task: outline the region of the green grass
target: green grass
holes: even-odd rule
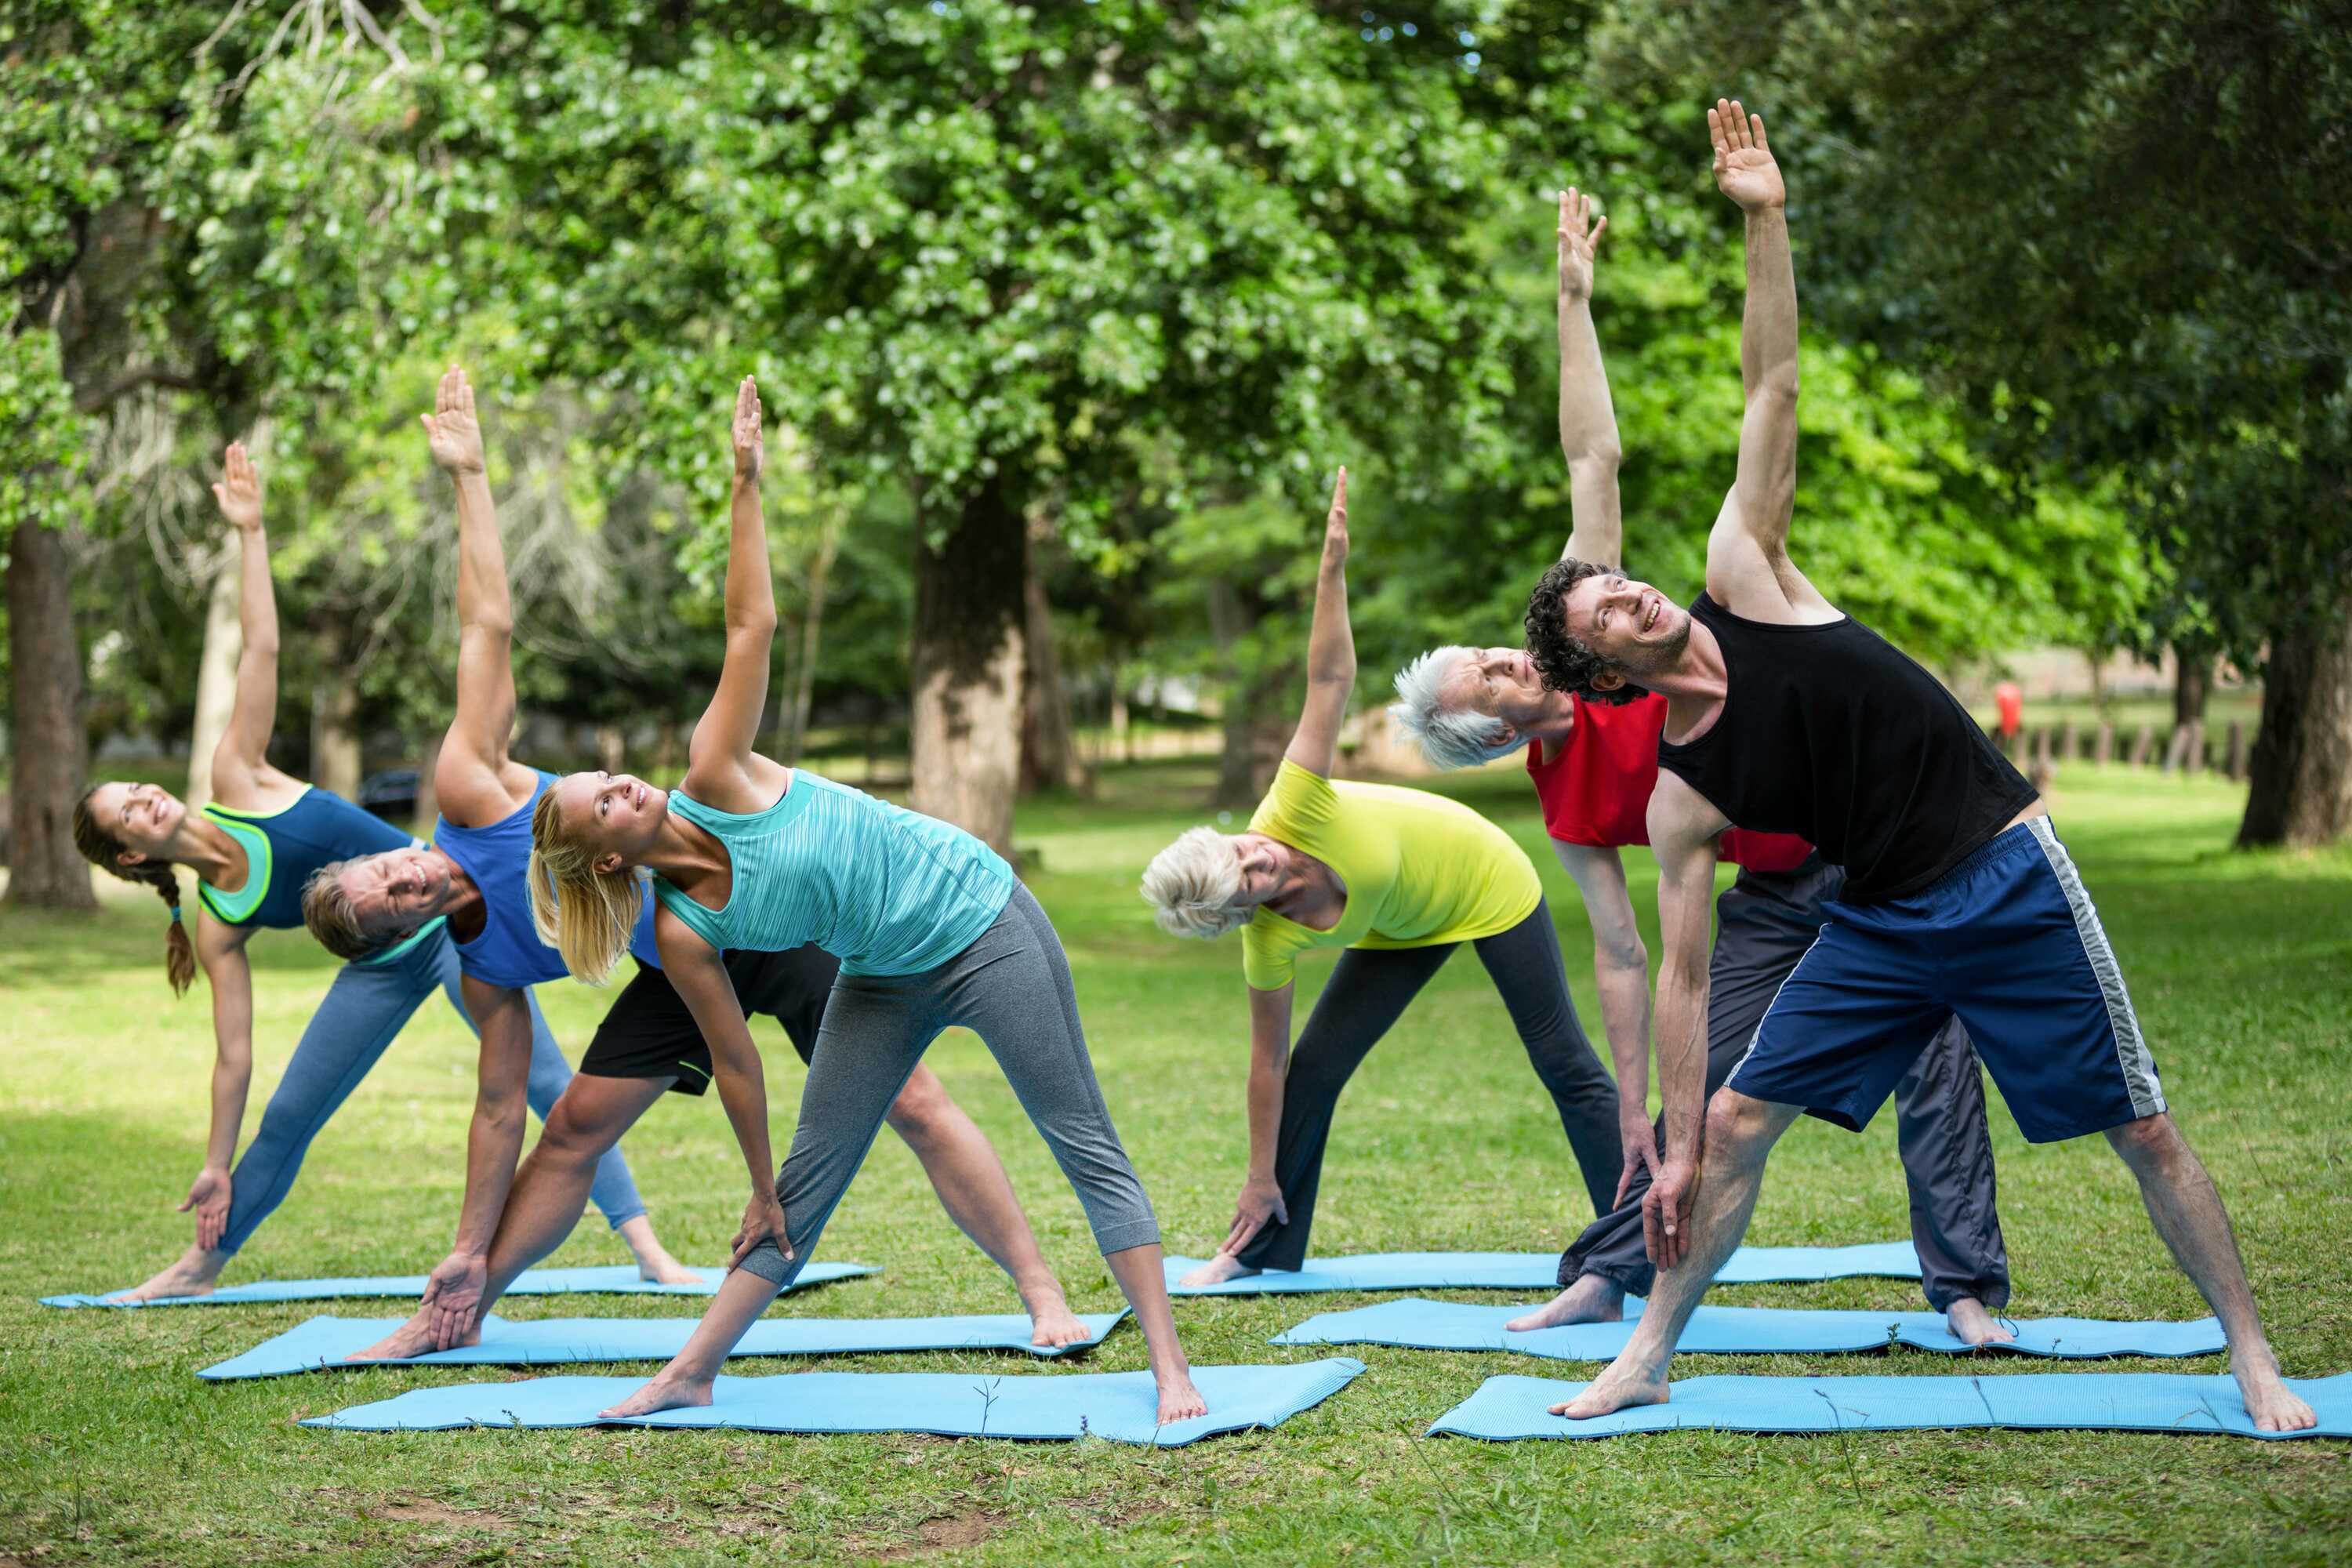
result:
[[[187,1228],[171,1207],[198,1163],[209,1037],[204,999],[170,1000],[149,902],[130,898],[90,921],[0,920],[0,1563],[830,1562],[938,1552],[957,1563],[1221,1563],[2342,1562],[2352,1550],[2352,1456],[2344,1443],[2028,1432],[1874,1434],[1838,1441],[1700,1434],[1498,1447],[1416,1435],[1492,1373],[1576,1375],[1580,1369],[1512,1356],[1358,1350],[1370,1369],[1343,1394],[1283,1427],[1160,1454],[1107,1445],[642,1432],[337,1435],[294,1426],[293,1418],[481,1372],[402,1369],[205,1386],[194,1371],[307,1318],[318,1306],[66,1313],[37,1307],[36,1294],[128,1284],[179,1251]],[[2295,1374],[2352,1370],[2352,1171],[2343,1137],[2352,1070],[2352,855],[2246,856],[2227,851],[2241,797],[2223,783],[2071,766],[2055,806],[2116,941],[2179,1117],[2229,1197],[2281,1355]],[[1192,814],[1206,766],[1114,770],[1097,801],[1025,807],[1023,837],[1044,853],[1035,886],[1066,936],[1104,1087],[1175,1249],[1203,1250],[1221,1236],[1241,1166],[1244,1013],[1235,951],[1160,939],[1132,890],[1138,868]],[[1370,1060],[1343,1107],[1315,1241],[1318,1250],[1558,1247],[1580,1218],[1556,1121],[1478,965],[1457,959]],[[472,1068],[467,1036],[435,1004],[321,1135],[295,1194],[239,1259],[233,1279],[423,1270],[442,1256],[457,1205]],[[2149,1231],[2128,1178],[2096,1140],[2034,1149],[1994,1113],[2020,1314],[2191,1317],[2202,1309]],[[824,1255],[883,1263],[887,1272],[793,1299],[795,1313],[877,1315],[1012,1310],[1008,1288],[946,1223],[907,1152],[885,1137],[823,1243]],[[1902,1236],[1906,1223],[1890,1115],[1861,1138],[1805,1125],[1776,1154],[1752,1239],[1821,1245]],[[667,1239],[689,1259],[715,1257],[740,1213],[736,1158],[716,1101],[670,1098],[625,1145]],[[1081,1310],[1116,1302],[1076,1205],[976,1040],[951,1035],[930,1058],[994,1139]],[[330,973],[325,957],[293,937],[259,944],[257,1106]],[[1199,1363],[1314,1359],[1264,1342],[1332,1299],[1180,1302],[1186,1347]],[[1901,1351],[1876,1357],[1694,1358],[1684,1372],[1944,1373],[1948,1361]],[[1919,1304],[1899,1281],[1725,1289],[1722,1300],[1898,1310]],[[1544,858],[1523,780],[1500,768],[1458,785]],[[1581,1009],[1595,1020],[1581,913],[1563,877],[1546,869]],[[517,1299],[511,1316],[680,1312],[680,1302]],[[575,1056],[601,1007],[597,994],[565,985],[545,1000]],[[1039,1371],[982,1355],[893,1357],[891,1370]],[[619,1261],[624,1254],[592,1221],[554,1261]],[[1097,1370],[1141,1368],[1142,1339],[1127,1326],[1090,1359]],[[798,1074],[777,1050],[777,1117],[786,1119]],[[1637,905],[1651,908],[1653,876],[1634,860]]]

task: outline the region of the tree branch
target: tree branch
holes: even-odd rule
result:
[[[152,385],[178,391],[200,391],[203,385],[194,373],[162,364],[151,363],[134,368],[93,389],[77,389],[73,397],[77,411],[85,415],[98,413],[134,392]]]

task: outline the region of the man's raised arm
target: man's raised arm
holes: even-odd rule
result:
[[[1591,199],[1571,186],[1559,198],[1559,438],[1570,473],[1571,531],[1562,556],[1616,567],[1622,564],[1622,523],[1618,474],[1622,447],[1591,310],[1597,246],[1608,219],[1591,220]]]
[[[1786,543],[1793,505],[1798,425],[1798,310],[1781,176],[1768,146],[1763,121],[1735,101],[1720,101],[1707,114],[1717,185],[1746,215],[1747,294],[1740,349],[1745,402],[1735,485],[1710,539],[1707,578],[1710,594],[1740,614],[1778,620],[1774,604],[1829,606],[1786,566]]]
[[[472,391],[462,370],[453,364],[440,379],[435,414],[422,416],[436,463],[448,472],[457,489],[459,548],[457,597],[460,633],[456,712],[438,761],[436,785],[445,814],[465,826],[483,826],[520,805],[515,782],[505,778],[517,703],[511,665],[513,615],[493,500],[486,477],[483,446]]]

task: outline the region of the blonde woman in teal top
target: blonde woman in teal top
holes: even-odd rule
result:
[[[534,810],[530,883],[539,931],[579,977],[601,983],[625,952],[650,876],[661,964],[709,1043],[715,1082],[746,1161],[752,1188],[725,1283],[681,1354],[607,1416],[709,1404],[714,1378],[732,1347],[800,1269],[927,1045],[949,1026],[972,1028],[987,1043],[1084,1205],[1095,1238],[1146,1332],[1162,1424],[1205,1413],[1173,1328],[1152,1209],[1117,1136],[1087,1056],[1066,956],[1043,910],[999,855],[963,831],[761,755],[751,749],[764,703],[776,616],[758,483],[763,455],[761,407],[751,377],[740,384],[732,430],[734,458],[724,661],[719,688],[693,735],[685,781],[668,793],[624,773],[574,773],[544,793]],[[726,951],[782,951],[808,943],[833,953],[843,966],[824,1011],[790,1153],[775,1175],[761,1062],[721,961]]]

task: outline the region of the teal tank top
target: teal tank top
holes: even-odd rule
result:
[[[1009,900],[1016,879],[1002,857],[962,829],[883,801],[803,769],[795,769],[784,796],[761,813],[740,815],[719,811],[673,789],[668,808],[720,839],[731,861],[731,894],[725,909],[710,910],[658,876],[653,883],[657,900],[716,950],[780,952],[808,944],[836,956],[845,975],[898,976],[925,973],[957,956],[991,927]]]

